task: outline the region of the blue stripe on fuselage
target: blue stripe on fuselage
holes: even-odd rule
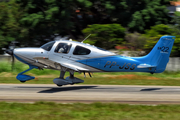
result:
[[[32,65],[24,60],[18,56],[14,54],[15,58],[22,62],[31,66],[32,66]]]
[[[80,60],[76,61],[81,63],[97,69],[99,69],[103,71],[110,72],[150,72],[154,73],[155,69],[156,68],[152,68],[151,70],[148,68],[137,68],[138,65],[143,63],[141,62],[143,61],[139,61],[138,59],[132,57],[116,56],[111,56],[107,57],[96,58],[90,59]]]

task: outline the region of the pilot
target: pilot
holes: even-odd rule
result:
[[[63,45],[62,48],[61,46],[58,52],[59,53],[67,53],[68,51],[68,46],[67,45]]]
[[[65,50],[61,47],[58,52],[59,53],[63,53],[64,51]]]

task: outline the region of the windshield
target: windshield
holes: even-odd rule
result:
[[[55,42],[56,41],[53,41],[49,42],[40,47],[41,48],[45,50],[50,51]]]

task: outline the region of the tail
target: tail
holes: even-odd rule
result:
[[[166,68],[166,66],[169,61],[169,57],[174,43],[175,37],[176,36],[162,36],[156,44],[149,54],[143,57],[142,58],[142,62],[143,62],[148,64],[143,64],[139,65],[139,68],[143,66],[143,68],[155,68],[155,73],[159,73],[163,72]]]

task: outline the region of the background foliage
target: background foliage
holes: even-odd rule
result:
[[[21,28],[19,21],[22,17],[23,13],[20,8],[19,4],[18,4],[13,0],[9,1],[11,2],[0,2],[0,48],[3,47],[8,44],[9,41],[16,40],[16,38],[20,38],[25,36],[24,35],[26,32],[22,26]]]
[[[145,31],[145,34],[141,35],[146,37],[146,44],[144,46],[144,50],[146,50],[148,52],[152,49],[157,42],[161,36],[166,35],[172,35],[176,36],[175,42],[173,47],[172,50],[171,56],[179,56],[180,54],[179,55],[180,49],[179,50],[180,40],[180,35],[175,32],[175,29],[172,27],[167,25],[161,24],[153,26],[152,25],[151,29]]]
[[[179,25],[180,21],[180,13],[178,12],[175,13],[174,17],[169,17],[167,8],[172,0],[140,0],[136,1],[132,0],[60,0],[62,1],[56,0],[10,0],[8,1],[0,1],[0,48],[5,47],[11,41],[15,40],[20,42],[22,46],[40,46],[45,43],[49,41],[53,40],[58,36],[64,36],[68,35],[70,39],[71,38],[81,41],[89,34],[93,34],[89,37],[88,42],[100,47],[107,49],[112,49],[117,44],[126,46],[134,50],[143,49],[148,50],[153,47],[154,43],[158,40],[160,36],[165,34],[176,35],[175,45],[173,49],[174,53],[172,54],[175,56],[180,56],[179,51],[179,40],[180,29]]]
[[[116,45],[118,44],[122,44],[124,40],[125,32],[125,28],[124,28],[119,24],[92,24],[94,25],[89,25],[88,28],[84,29],[83,32],[86,35],[92,34],[91,35],[86,42],[93,44],[96,46],[97,46],[108,49],[112,48]]]

